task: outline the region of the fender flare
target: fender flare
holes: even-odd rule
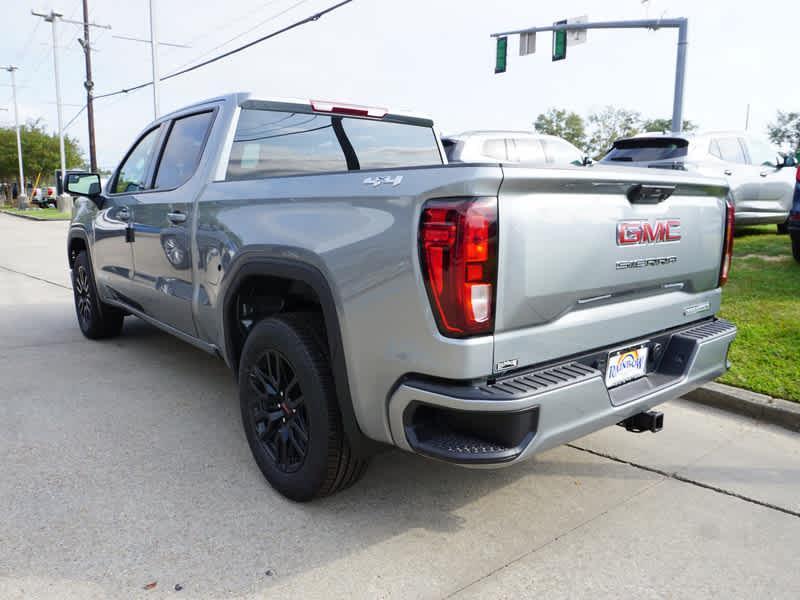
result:
[[[67,237],[67,252],[68,266],[72,269],[72,263],[70,255],[70,247],[74,239],[78,238],[82,239],[85,245],[87,253],[89,255],[91,264],[91,251],[90,253],[91,243],[87,232],[84,227],[74,225],[70,227]]]
[[[237,377],[239,356],[235,355],[232,334],[228,325],[233,301],[241,283],[248,277],[257,276],[270,276],[299,281],[312,288],[320,302],[325,324],[335,388],[345,433],[354,452],[360,456],[366,457],[376,452],[380,445],[366,436],[359,427],[355,413],[351,396],[341,332],[339,317],[331,287],[323,273],[316,267],[306,262],[277,257],[244,254],[233,261],[226,275],[218,311],[221,337],[223,358]]]

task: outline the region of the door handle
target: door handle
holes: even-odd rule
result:
[[[119,220],[124,221],[128,221],[130,218],[130,213],[128,208],[127,207],[124,207],[120,208],[116,215]]]
[[[723,171],[726,176],[730,176],[733,175],[733,171],[729,169],[727,169]]]
[[[176,212],[171,212],[167,214],[168,219],[174,224],[177,224],[185,222],[187,217],[186,214],[179,211],[174,211]]]
[[[767,177],[768,173],[769,172],[764,171],[762,172],[760,172],[760,176],[763,177]]]

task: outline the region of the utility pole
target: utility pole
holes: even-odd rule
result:
[[[681,132],[683,122],[683,105],[686,62],[688,43],[688,18],[667,18],[624,21],[597,22],[591,23],[561,23],[545,27],[536,27],[492,34],[491,37],[498,39],[498,64],[502,63],[502,69],[496,68],[496,72],[505,72],[505,51],[500,55],[500,46],[502,38],[506,38],[505,46],[507,49],[507,36],[516,34],[527,35],[543,32],[580,31],[585,31],[591,29],[643,29],[656,30],[664,28],[678,29],[678,40],[673,103],[672,126],[672,132]]]
[[[65,212],[72,210],[72,198],[65,193],[63,184],[66,176],[66,164],[64,138],[64,131],[61,96],[57,38],[57,21],[63,21],[69,23],[83,25],[87,44],[84,48],[87,56],[87,81],[91,81],[90,64],[88,40],[88,27],[92,26],[110,29],[112,27],[88,23],[88,7],[84,1],[84,18],[81,22],[64,19],[62,14],[56,12],[51,9],[49,13],[44,13],[31,10],[32,15],[41,17],[52,25],[52,35],[54,70],[59,140],[61,181],[58,182],[62,192],[57,201],[60,211]],[[90,125],[90,145],[93,145],[93,110],[89,119]],[[87,86],[87,96],[91,96],[91,90]],[[91,112],[92,105],[90,100],[88,107]]]
[[[93,102],[93,87],[91,57],[89,13],[88,8],[88,0],[83,0],[83,29],[84,35],[83,39],[79,41],[84,51],[85,57],[85,62],[86,78],[84,84],[86,91],[88,131],[89,140],[90,170],[97,173],[97,163],[95,137]]]
[[[2,68],[8,71],[11,75],[12,92],[14,108],[14,113],[18,159],[19,181],[18,209],[26,209],[26,186],[24,176],[22,153],[21,139],[16,91],[15,71],[19,68],[15,66],[10,65]]]
[[[150,36],[151,54],[152,68],[154,118],[157,119],[159,115],[159,96],[160,92],[159,87],[160,83],[160,79],[158,63],[158,48],[157,29],[155,19],[155,0],[149,0],[150,22]]]
[[[58,128],[59,140],[60,164],[61,178],[63,179],[66,172],[66,165],[64,141],[63,121],[60,84],[57,38],[57,21],[64,16],[52,10],[48,13],[42,13],[31,10],[31,13],[36,16],[42,17],[45,21],[51,23],[52,33],[53,56]],[[57,199],[58,208],[63,212],[71,210],[70,199],[64,192],[61,184],[62,193]]]

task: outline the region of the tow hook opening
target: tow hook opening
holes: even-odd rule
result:
[[[636,414],[618,423],[619,426],[625,427],[626,431],[640,433],[648,431],[655,433],[663,429],[664,419],[663,413],[658,411],[649,411]]]

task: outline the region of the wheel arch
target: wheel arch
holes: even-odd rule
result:
[[[223,357],[234,373],[238,374],[239,361],[244,340],[237,342],[235,336],[237,300],[239,292],[247,281],[253,278],[276,278],[305,284],[316,294],[323,317],[334,383],[344,429],[353,450],[361,455],[366,456],[376,451],[378,443],[366,437],[361,430],[356,417],[351,394],[342,337],[339,315],[333,292],[327,279],[320,269],[306,262],[278,257],[243,255],[229,267],[219,307],[219,314]]]
[[[90,255],[90,246],[89,237],[86,231],[80,227],[71,227],[68,234],[67,245],[67,256],[69,269],[72,269],[73,266],[78,253],[82,250],[85,250]],[[91,255],[90,258],[90,265],[91,263]]]

